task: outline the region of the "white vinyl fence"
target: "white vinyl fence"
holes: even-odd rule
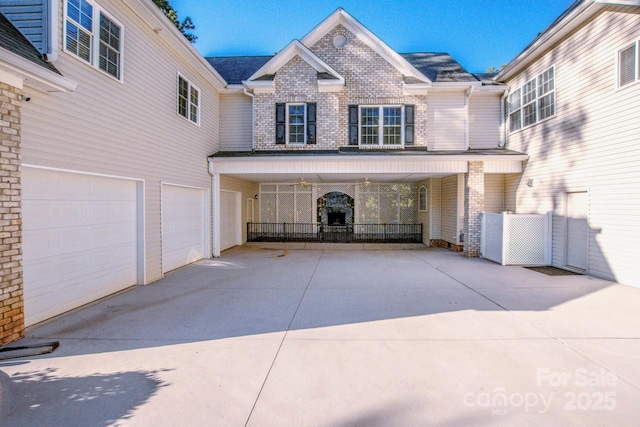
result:
[[[482,213],[481,257],[497,262],[502,265],[518,265],[539,266],[551,264],[551,213],[545,214],[534,214]]]

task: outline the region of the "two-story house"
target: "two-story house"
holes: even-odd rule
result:
[[[483,75],[470,74],[447,53],[397,53],[342,9],[338,9],[301,39],[293,41],[272,57],[233,57],[207,58],[229,84],[221,93],[220,151],[209,158],[213,181],[213,255],[246,239],[245,223],[251,222],[248,239],[306,239],[330,241],[376,241],[390,235],[402,240],[400,235],[420,233],[418,238],[428,244],[455,248],[472,257],[478,254],[480,234],[479,215],[482,211],[502,212],[505,174],[520,174],[526,154],[505,149],[501,129],[502,100],[508,88]],[[225,181],[244,182],[245,194],[225,192]]]
[[[496,80],[509,86],[507,117],[507,148],[529,154],[529,159],[522,174],[507,175],[505,209],[525,213],[540,213],[553,212],[552,241],[553,265],[640,287],[640,277],[636,263],[640,233],[640,18],[640,1],[602,1],[584,0],[576,2],[544,32],[498,74]]]
[[[158,280],[165,272],[210,254],[210,176],[207,170],[207,156],[219,149],[219,91],[226,83],[150,0],[45,0],[29,1],[0,0],[0,81],[2,85],[0,191],[2,286],[0,292],[0,327],[6,340],[15,339],[28,326],[130,286]]]
[[[416,240],[477,256],[480,248],[480,212],[553,213],[553,265],[640,286],[634,264],[639,203],[640,151],[636,148],[640,126],[640,0],[578,0],[496,76],[469,73],[447,53],[397,53],[342,9],[338,9],[301,39],[295,40],[273,56],[203,58],[149,0],[0,0],[0,343],[18,339],[27,326],[128,287],[152,282],[168,271],[249,240],[391,241]]]

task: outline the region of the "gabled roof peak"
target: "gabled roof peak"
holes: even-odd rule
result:
[[[343,26],[382,57],[400,72],[404,77],[412,77],[429,84],[432,83],[430,79],[422,73],[395,51],[342,8],[337,9],[301,39],[301,43],[310,48],[323,37],[339,25]]]

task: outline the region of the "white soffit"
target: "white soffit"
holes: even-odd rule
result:
[[[339,8],[302,38],[301,42],[306,46],[312,46],[316,43],[329,32],[338,25],[342,25],[371,48],[400,72],[403,76],[416,78],[426,83],[432,83],[430,79],[422,73],[380,39],[349,14],[343,8]]]

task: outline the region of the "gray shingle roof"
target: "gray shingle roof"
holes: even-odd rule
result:
[[[0,38],[0,47],[5,49],[42,67],[58,74],[61,74],[53,65],[45,61],[37,50],[4,15],[0,12],[0,34],[2,35]]]
[[[479,80],[465,69],[447,53],[421,52],[423,53],[405,53],[400,55],[433,82],[476,82]]]
[[[216,70],[228,84],[242,84],[242,80],[246,80],[272,58],[272,56],[238,56],[234,57],[207,57],[206,59]]]
[[[465,69],[447,53],[436,53],[425,52],[421,53],[406,53],[400,55],[426,76],[433,82],[476,82],[481,80]],[[237,56],[235,57],[212,57],[206,58],[207,60],[229,84],[241,84],[243,80],[246,80],[273,57],[271,56]]]

